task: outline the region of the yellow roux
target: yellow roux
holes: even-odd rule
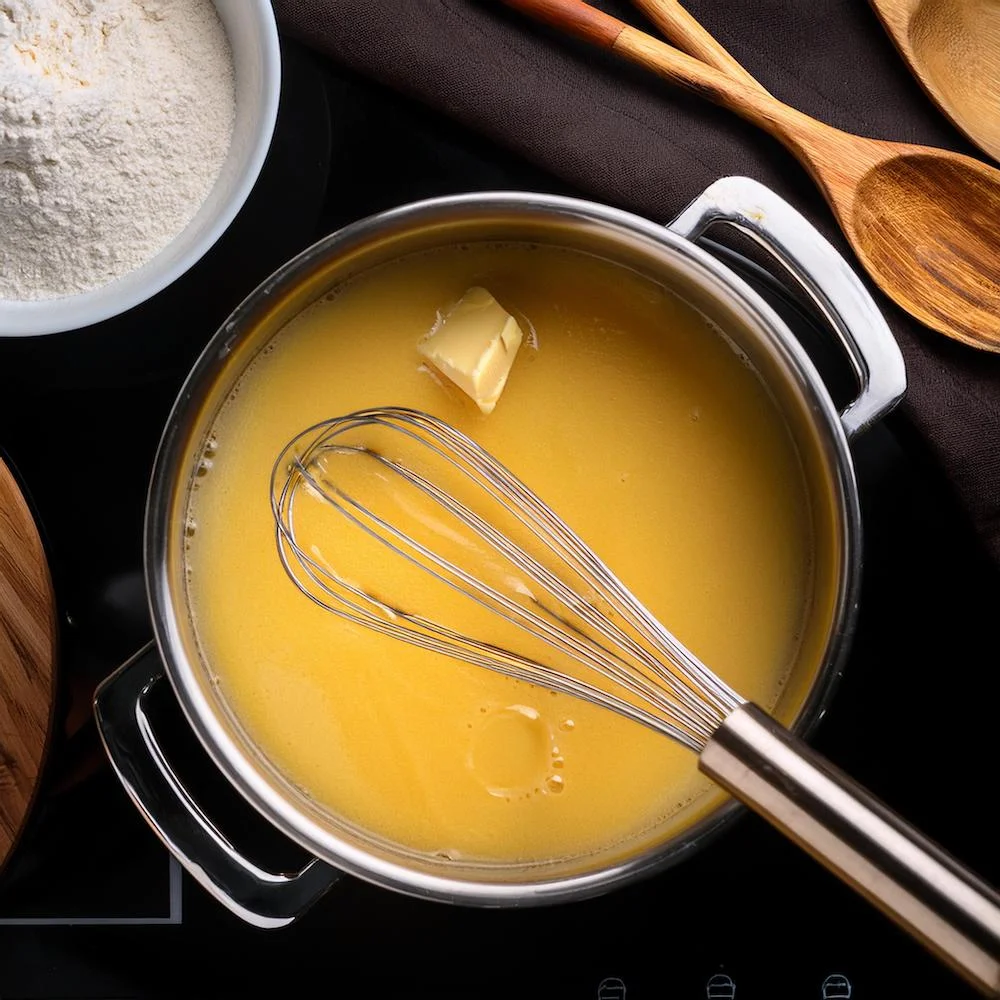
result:
[[[404,405],[432,412],[470,434],[554,506],[668,627],[741,694],[770,709],[787,681],[811,590],[811,528],[803,475],[791,440],[760,380],[697,312],[650,280],[605,261],[554,247],[475,245],[415,255],[366,272],[293,319],[245,375],[213,426],[210,470],[189,494],[188,599],[205,658],[246,731],[282,772],[325,807],[369,832],[419,851],[476,861],[531,862],[571,858],[643,838],[712,801],[694,754],[649,730],[582,702],[425,652],[353,626],[312,605],[287,578],[277,558],[269,496],[271,464],[288,440],[314,422],[372,405]],[[416,345],[444,312],[472,286],[484,286],[516,317],[525,335],[502,396],[490,415],[421,362]],[[454,621],[461,627],[462,599],[455,596]]]

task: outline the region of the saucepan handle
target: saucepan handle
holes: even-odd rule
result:
[[[243,857],[188,793],[160,746],[148,712],[152,692],[167,679],[156,647],[152,642],[102,683],[95,695],[95,714],[100,734],[113,767],[126,790],[155,833],[184,867],[212,896],[245,921],[262,928],[274,928],[289,924],[338,881],[341,873],[314,859],[296,873],[269,872]]]
[[[1000,996],[1000,895],[837,768],[793,736],[753,704],[745,704],[729,715],[713,735],[699,757],[700,769],[775,826],[896,921],[988,996]]]
[[[735,226],[764,247],[784,268],[816,306],[844,350],[859,385],[859,394],[841,413],[842,424],[849,439],[870,427],[897,404],[906,390],[905,366],[899,347],[873,299],[843,257],[799,212],[768,188],[748,177],[724,177],[711,185],[673,220],[668,229],[693,241],[711,225],[720,222]]]

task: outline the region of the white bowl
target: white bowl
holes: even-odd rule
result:
[[[224,233],[245,202],[260,173],[272,139],[280,96],[281,68],[277,25],[269,0],[213,0],[229,39],[235,70],[235,122],[230,149],[216,181],[207,198],[191,221],[165,248],[139,268],[99,288],[59,298],[31,301],[0,300],[0,337],[45,335],[85,327],[118,315],[157,294],[192,267]]]

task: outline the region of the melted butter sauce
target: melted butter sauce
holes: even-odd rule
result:
[[[400,405],[429,411],[470,434],[556,509],[672,631],[737,691],[767,708],[775,704],[793,661],[810,591],[810,526],[803,476],[789,436],[758,378],[699,314],[655,283],[603,260],[559,249],[475,244],[413,256],[366,272],[293,320],[249,371],[215,422],[212,463],[190,496],[189,601],[203,651],[241,722],[270,758],[317,801],[380,836],[429,853],[500,862],[542,861],[586,854],[649,833],[692,804],[718,801],[689,750],[604,710],[376,635],[312,606],[285,576],[276,552],[268,489],[272,462],[290,438],[319,420],[369,406]],[[495,412],[484,417],[473,402],[423,369],[415,346],[439,313],[472,285],[483,285],[530,330]],[[387,560],[374,567],[360,541],[352,556],[394,594],[420,585]],[[466,605],[444,596],[439,611],[461,628],[472,621]],[[343,536],[335,557],[354,545]]]

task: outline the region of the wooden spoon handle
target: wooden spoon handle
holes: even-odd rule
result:
[[[642,11],[659,29],[665,37],[686,53],[719,70],[731,78],[762,90],[766,89],[676,0],[633,0],[634,5]]]
[[[628,26],[625,22],[577,0],[503,0],[507,5],[539,21],[582,40],[610,50],[621,34]]]
[[[836,131],[773,98],[754,81],[752,85],[736,79],[625,23],[579,0],[502,0],[506,5],[569,35],[612,52],[644,67],[669,81],[733,111],[774,135],[798,153],[809,143],[809,137],[819,138],[824,134]]]

